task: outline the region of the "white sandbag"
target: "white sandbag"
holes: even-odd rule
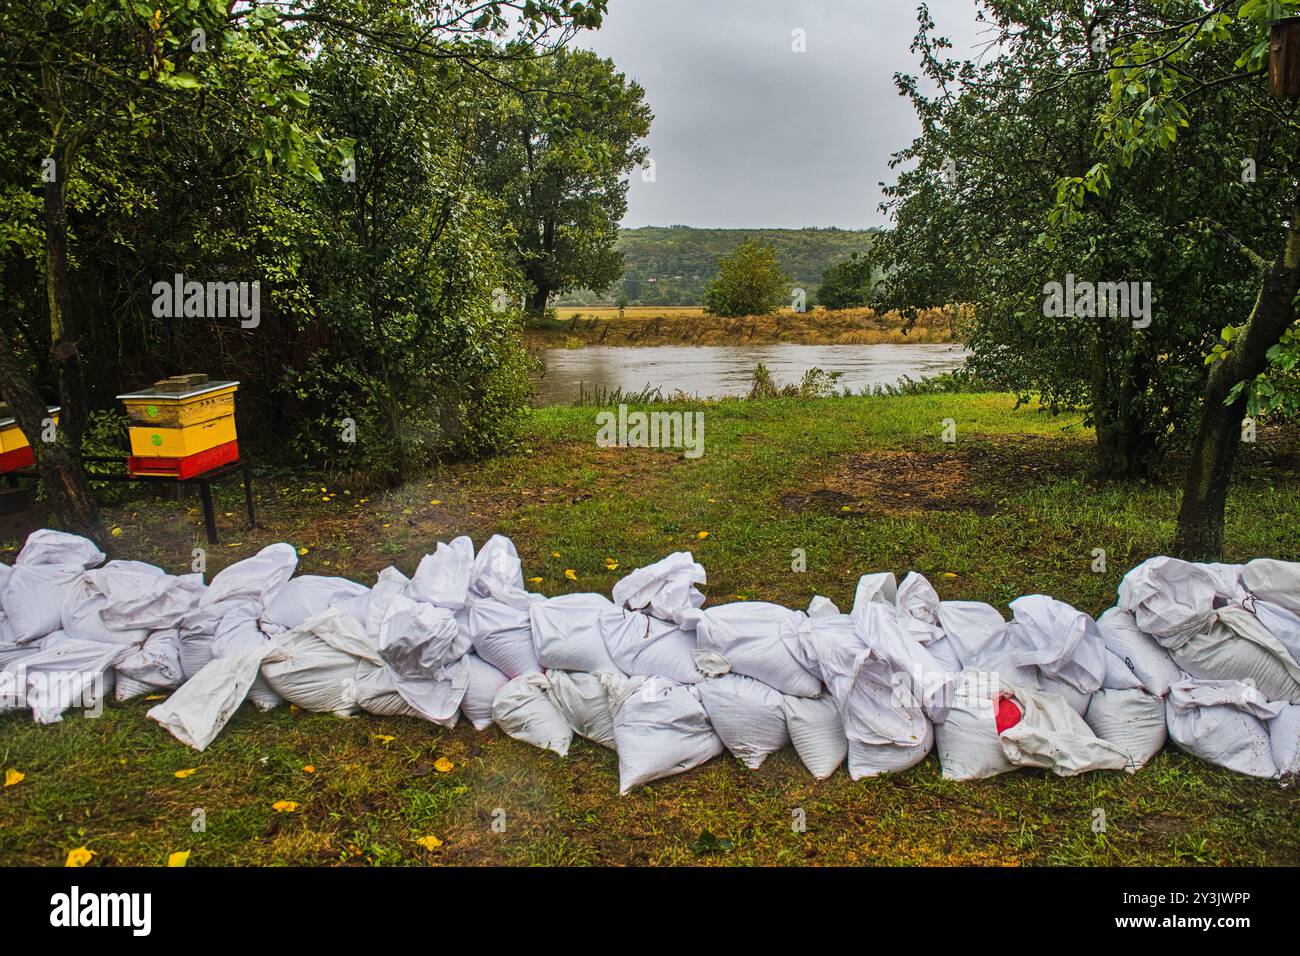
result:
[[[521,604],[519,599],[525,596],[522,564],[512,540],[502,535],[493,535],[476,555],[469,582],[469,594],[480,597],[493,597],[504,602]]]
[[[497,693],[492,710],[494,720],[498,727],[509,736],[538,748],[553,751],[562,757],[567,756],[574,731],[548,695],[550,681],[543,673],[526,673],[512,679]]]
[[[234,600],[195,608],[181,619],[178,630],[182,666],[186,679],[192,678],[214,658],[212,645],[218,630],[227,614],[233,615],[232,620],[249,621],[255,628],[259,608],[254,600]]]
[[[267,624],[288,630],[336,605],[365,593],[369,590],[365,586],[340,577],[331,577],[312,575],[303,575],[290,580],[279,589],[275,596],[265,607],[260,616],[264,629]]]
[[[609,697],[620,692],[628,678],[620,673],[608,672],[598,674],[553,670],[546,672],[549,683],[547,693],[552,703],[573,730],[581,736],[609,749],[616,749]]]
[[[1241,580],[1244,587],[1258,599],[1277,605],[1294,613],[1300,613],[1300,562],[1289,562],[1270,559],[1256,559],[1246,564],[1242,571]]]
[[[1249,608],[1255,615],[1258,620],[1278,641],[1285,649],[1292,660],[1300,660],[1300,614],[1280,605],[1253,597],[1249,599]]]
[[[933,653],[935,642],[925,643],[917,639],[914,620],[896,608],[880,603],[870,603],[865,606],[855,605],[851,619],[863,645],[870,653],[854,662],[855,680],[868,679],[878,686],[871,692],[878,702],[872,706],[873,711],[884,708],[882,715],[871,718],[875,733],[903,745],[919,743],[925,735],[918,720],[908,717],[908,733],[903,733],[903,724],[893,725],[901,708],[918,708],[925,712],[919,716],[942,722],[959,673]],[[847,720],[851,721],[853,709],[850,702],[841,696]],[[887,689],[894,706],[889,715],[884,693]],[[846,723],[850,739],[854,739],[851,723]]]
[[[900,613],[900,619],[916,641],[927,648],[940,664],[955,675],[961,668],[956,644],[948,640],[942,625],[940,616],[941,604],[938,593],[926,578],[918,572],[910,572],[898,586],[894,603]]]
[[[1268,730],[1264,722],[1281,715],[1287,704],[1266,702],[1257,689],[1238,681],[1207,681],[1188,679],[1174,684],[1166,700],[1166,716],[1169,738],[1183,750],[1212,764],[1254,777],[1275,778],[1278,774]]]
[[[341,612],[361,623],[366,634],[377,644],[379,638],[380,628],[392,605],[400,600],[409,598],[410,580],[399,570],[390,566],[380,572],[373,587],[368,591],[344,600],[335,605]]]
[[[678,683],[691,684],[704,680],[706,676],[696,664],[697,641],[694,631],[687,631],[675,624],[635,612],[630,617],[615,621],[612,629],[605,628],[611,619],[602,620],[602,630],[607,649],[617,668],[625,674],[644,677],[657,676]]]
[[[537,659],[544,668],[585,673],[614,672],[620,670],[607,650],[604,634],[628,627],[637,633],[644,633],[645,625],[636,619],[636,613],[619,608],[601,594],[571,594],[545,600],[532,602],[529,607],[530,623]]]
[[[1040,675],[1037,689],[1064,700],[1071,709],[1080,717],[1085,716],[1093,694],[1081,692],[1066,682],[1052,678]]]
[[[740,674],[728,674],[696,684],[700,698],[712,727],[729,752],[750,769],[758,769],[767,758],[790,742],[782,695],[767,685]]]
[[[1216,597],[1225,602],[1234,603],[1243,601],[1249,594],[1241,579],[1245,566],[1220,563],[1202,563],[1197,565],[1211,576],[1215,580]]]
[[[408,717],[426,719],[421,713],[413,708],[399,692],[396,685],[394,673],[388,668],[377,668],[358,680],[353,689],[353,695],[358,707],[369,714],[385,717]],[[449,722],[434,721],[449,728],[454,727],[458,711],[455,711]]]
[[[684,629],[694,630],[698,650],[718,655],[728,663],[730,672],[751,677],[764,683],[781,693],[811,697],[821,692],[821,679],[804,667],[795,651],[801,630],[805,629],[809,619],[803,613],[765,602],[740,602],[710,608],[681,611],[678,615]]]
[[[692,769],[723,752],[724,745],[712,727],[694,686],[681,684],[658,677],[632,677],[622,690],[610,699],[614,716],[614,733],[619,757],[620,793],[625,794],[638,786]]]
[[[703,606],[705,597],[694,585],[707,583],[707,575],[702,565],[696,563],[689,552],[676,552],[651,565],[634,570],[615,584],[612,591],[613,603],[633,610],[644,610],[653,616],[666,621],[678,621],[678,613]]]
[[[966,781],[985,779],[1016,769],[1002,747],[997,728],[996,708],[999,697],[1014,692],[1002,682],[1001,675],[995,672],[964,671],[961,676],[946,720],[935,727],[936,746],[943,779]]]
[[[1174,649],[1195,635],[1206,631],[1212,622],[1218,586],[1216,578],[1201,566],[1168,557],[1155,557],[1144,562],[1126,574],[1120,584],[1118,606],[1133,614],[1136,626],[1167,649]]]
[[[126,653],[115,664],[116,700],[123,701],[177,687],[185,680],[180,657],[180,641],[176,629],[153,631],[140,641],[131,645]]]
[[[943,627],[963,670],[999,673],[1003,681],[1010,686],[1037,687],[1039,678],[1039,668],[1025,665],[1020,659],[1020,644],[1013,639],[1014,633],[995,607],[979,602],[944,601],[940,607],[940,616]]]
[[[228,608],[215,627],[215,633],[209,647],[212,655],[219,658],[258,649],[267,643],[268,636],[261,631],[258,625],[256,602],[249,600],[231,600],[216,606]],[[261,710],[270,710],[282,703],[282,698],[267,682],[264,677],[259,676],[249,690],[246,698]],[[182,663],[185,667],[185,643],[182,641]]]
[[[294,548],[285,542],[267,546],[253,556],[229,566],[216,575],[200,599],[200,607],[230,600],[242,599],[253,600],[262,608],[266,607],[291,577],[297,565],[298,555]]]
[[[4,593],[7,588],[12,572],[12,568],[8,565],[0,561],[0,598],[2,598]]]
[[[201,752],[212,742],[244,700],[258,674],[263,659],[272,649],[268,644],[245,653],[212,660],[168,698],[148,711],[146,716],[162,725],[179,741]]]
[[[536,652],[530,618],[530,599],[520,591],[519,596],[508,603],[493,597],[472,597],[461,614],[466,629],[476,653],[511,678],[529,674],[540,674],[543,669]]]
[[[17,643],[26,643],[41,638],[61,628],[62,609],[68,594],[77,586],[86,572],[82,564],[56,564],[35,563],[15,565],[5,592],[3,609]]]
[[[26,702],[36,723],[46,724],[60,721],[64,712],[72,707],[94,712],[101,706],[113,689],[112,668],[126,650],[121,646],[95,641],[77,640],[65,637],[47,643],[39,653],[22,659],[19,665],[26,679]]]
[[[469,638],[460,631],[451,610],[399,596],[390,603],[379,630],[378,652],[392,673],[392,682],[398,692],[416,712],[435,723],[453,726],[468,686],[470,665],[463,660],[470,648]]]
[[[938,717],[946,716],[949,686],[955,677],[909,634],[899,612],[893,605],[875,601],[857,601],[852,616],[811,618],[798,639],[803,659],[814,662],[841,719],[848,745],[849,773],[855,779],[904,770],[923,760],[933,745],[933,734],[926,708],[931,706]]]
[[[108,603],[103,586],[121,589],[138,582],[147,586],[150,579],[167,578],[162,569],[136,562],[122,562],[112,561],[101,568],[80,575],[72,586],[65,589],[60,613],[61,629],[76,640],[96,640],[107,643],[129,644],[142,642],[149,634],[148,628],[139,627],[123,629],[110,627],[101,616]]]
[[[1098,738],[1121,748],[1130,758],[1129,770],[1140,769],[1164,747],[1167,737],[1164,702],[1161,698],[1140,687],[1135,689],[1103,689],[1093,694],[1085,719],[1087,724]]]
[[[795,749],[804,765],[817,781],[829,778],[846,758],[848,751],[848,740],[845,735],[842,716],[833,698],[827,694],[820,698],[803,698],[786,695],[782,697],[788,732]]]
[[[1300,775],[1300,705],[1288,704],[1278,715],[1267,722],[1271,749],[1275,764],[1281,776],[1289,782]]]
[[[262,675],[271,689],[288,701],[310,711],[349,716],[358,712],[355,687],[360,680],[385,664],[359,622],[336,609],[331,609],[268,642],[270,648],[262,664]]]
[[[1140,630],[1132,613],[1120,607],[1115,607],[1105,611],[1097,622],[1104,644],[1129,667],[1147,690],[1159,697],[1167,696],[1170,686],[1184,678],[1182,672],[1167,650],[1154,639]]]
[[[201,574],[168,575],[150,565],[134,562],[113,561],[99,569],[87,572],[86,579],[104,598],[104,605],[99,614],[105,626],[115,630],[142,629],[148,631],[176,629],[185,617],[194,611],[206,589]],[[136,574],[114,569],[135,570]]]
[[[416,600],[434,604],[454,611],[464,606],[468,595],[471,576],[474,569],[475,555],[472,540],[467,536],[459,536],[449,543],[439,542],[434,553],[424,556],[410,582],[409,596]]]
[[[1042,678],[1067,685],[1081,695],[1089,695],[1100,688],[1106,671],[1105,646],[1095,620],[1089,615],[1065,603],[1043,595],[1028,595],[1010,602],[1014,620],[1008,625],[1009,636],[1016,649],[1015,664],[1022,666],[1036,666]]]
[[[1194,635],[1170,652],[1180,668],[1193,678],[1204,680],[1235,680],[1255,686],[1266,699],[1300,703],[1300,681],[1296,677],[1300,670],[1274,636],[1261,626],[1252,613],[1239,608],[1227,607],[1218,610],[1219,620],[1212,624],[1206,632]]]
[[[493,724],[492,710],[494,698],[509,680],[505,674],[473,653],[467,653],[464,659],[467,669],[467,682],[466,691],[461,703],[461,711],[477,731],[484,731]]]
[[[809,618],[820,617],[838,617],[841,613],[839,609],[831,599],[819,595],[812,598],[805,613]]]
[[[105,561],[106,555],[89,539],[76,535],[49,529],[39,529],[30,534],[15,561],[15,567],[47,565],[75,565],[84,570],[96,567]]]
[[[1128,664],[1107,647],[1106,654],[1106,672],[1103,680],[1102,689],[1121,690],[1145,689],[1144,685]]]
[[[1066,777],[1097,770],[1137,770],[1127,749],[1099,738],[1080,715],[1061,697],[1046,692],[1021,689],[1015,693],[1015,701],[1023,710],[1022,719],[999,733],[999,741],[1009,760],[1016,765],[1050,770],[1058,776]]]

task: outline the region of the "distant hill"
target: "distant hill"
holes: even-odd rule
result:
[[[618,244],[625,256],[625,272],[621,285],[633,305],[693,306],[702,303],[704,288],[716,273],[718,260],[749,238],[772,244],[785,271],[793,277],[795,286],[806,289],[811,301],[827,267],[849,257],[852,252],[866,252],[874,239],[876,230],[859,231],[834,229],[702,229],[680,226],[621,229]],[[557,299],[557,306],[613,303],[621,284],[617,284],[601,296],[585,291],[570,293]]]

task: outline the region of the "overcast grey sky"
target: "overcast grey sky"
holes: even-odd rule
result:
[[[913,138],[919,128],[909,105],[893,87],[895,71],[918,73],[917,60],[908,48],[915,33],[916,0],[614,0],[602,29],[581,35],[576,42],[614,60],[621,70],[642,84],[656,116],[648,142],[655,165],[655,182],[643,182],[640,173],[633,173],[626,227],[679,224],[703,227],[777,227],[832,226],[857,229],[882,224],[880,181],[893,181],[887,158]],[[941,29],[963,54],[980,38],[974,0],[930,0],[931,11]],[[806,32],[806,53],[792,51],[794,30]]]

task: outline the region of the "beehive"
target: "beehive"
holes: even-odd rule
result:
[[[27,437],[18,425],[16,418],[10,415],[7,406],[0,406],[0,475],[34,465],[34,452]],[[51,406],[46,410],[57,426],[59,416],[60,406]]]
[[[118,396],[128,415],[131,455],[128,460],[128,471],[134,475],[157,475],[188,478],[239,458],[233,399],[239,383],[232,381],[211,382],[203,375],[185,375],[162,380],[150,388]]]

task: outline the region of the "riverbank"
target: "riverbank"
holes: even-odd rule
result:
[[[190,751],[144,717],[150,700],[110,706],[102,718],[38,727],[20,713],[0,717],[1,764],[27,776],[0,791],[0,864],[62,864],[69,850],[86,845],[96,864],[161,865],[172,851],[191,850],[190,864],[758,864],[769,865],[1300,864],[1300,792],[1217,769],[1169,749],[1136,775],[1098,774],[1069,779],[1023,770],[980,783],[946,783],[933,756],[905,774],[853,783],[844,771],[815,784],[788,747],[752,773],[729,757],[619,798],[616,755],[580,740],[565,760],[490,731],[446,730],[410,718],[337,718],[284,708],[264,714],[244,706],[206,753]],[[1097,485],[1085,480],[1092,435],[1077,416],[1049,417],[995,393],[818,400],[728,401],[704,405],[705,451],[697,461],[671,450],[598,448],[596,409],[553,407],[533,411],[520,449],[487,462],[446,467],[393,491],[373,495],[331,480],[261,476],[256,485],[261,529],[240,531],[238,487],[215,488],[224,543],[208,549],[208,575],[274,541],[290,541],[301,551],[301,573],[348,576],[368,583],[390,563],[409,573],[438,540],[503,532],[517,543],[532,590],[547,594],[608,590],[620,576],[673,550],[691,550],[708,570],[711,604],[751,598],[802,607],[817,593],[850,607],[857,575],[873,570],[922,571],[947,599],[1006,601],[1040,590],[1095,614],[1111,604],[1122,572],[1167,545],[1178,495],[1172,484]],[[1227,559],[1300,558],[1300,435],[1264,427],[1256,444],[1244,447],[1229,506]],[[205,547],[198,502],[140,499],[109,511],[114,556],[149,560],[177,573],[189,569],[194,547]],[[731,851],[699,855],[705,830],[734,842]],[[807,832],[790,828],[793,808],[806,811]],[[1107,570],[1093,573],[1094,548],[1107,549]],[[940,441],[946,418],[956,422],[956,444]],[[796,548],[806,552],[806,573],[790,568]],[[205,810],[206,830],[192,831],[194,808]],[[1105,833],[1092,831],[1098,806],[1107,814]],[[0,561],[13,562],[15,542],[5,542]],[[492,829],[498,807],[505,811],[505,832]]]
[[[778,343],[814,345],[939,344],[955,342],[952,316],[945,310],[928,310],[919,314],[910,326],[896,311],[881,316],[869,309],[830,311],[817,309],[799,314],[788,308],[772,315],[730,319],[709,315],[697,307],[629,307],[621,313],[617,308],[595,307],[559,307],[555,319],[530,321],[525,327],[525,339],[530,348],[578,348],[590,345],[623,346],[671,345],[751,345]]]

